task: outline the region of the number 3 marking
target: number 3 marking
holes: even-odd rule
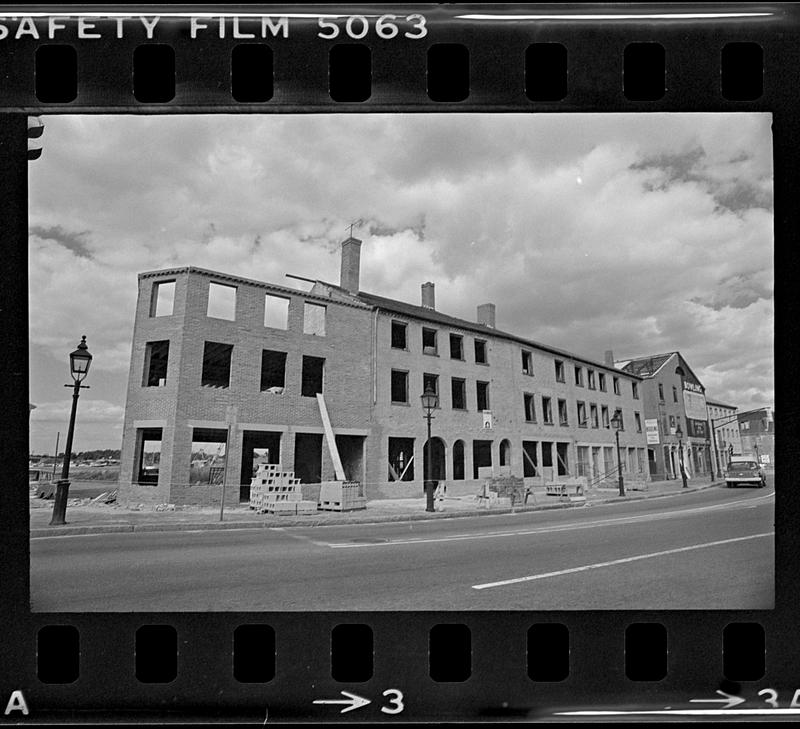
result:
[[[394,708],[381,707],[381,712],[388,714],[399,714],[404,710],[403,695],[401,691],[394,689],[388,689],[381,695],[386,696],[394,693],[394,697],[390,701]]]
[[[758,695],[761,696],[766,694],[770,697],[764,699],[764,702],[768,704],[774,708],[779,708],[777,701],[778,695],[775,690],[770,688],[766,688],[758,692]]]

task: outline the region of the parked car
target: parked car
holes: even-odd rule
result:
[[[725,477],[726,483],[729,488],[739,484],[746,485],[753,485],[760,488],[766,486],[766,476],[764,470],[755,459],[739,458],[731,461],[728,466]]]

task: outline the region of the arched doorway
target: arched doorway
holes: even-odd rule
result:
[[[438,481],[444,480],[446,476],[445,453],[445,445],[441,438],[436,437],[432,437],[430,443],[430,449],[427,440],[423,449],[423,471],[422,476],[423,480],[428,479],[428,459],[430,450],[431,464],[430,479]]]
[[[511,462],[511,444],[509,440],[505,439],[501,441],[499,448],[499,464],[502,468],[502,466],[510,466]]]

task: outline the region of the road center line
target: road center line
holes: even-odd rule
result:
[[[551,572],[500,581],[496,582],[473,585],[473,589],[479,590],[541,579],[612,566],[694,550],[765,537],[774,536],[774,531],[758,534],[698,544],[630,557]]]
[[[612,526],[674,518],[744,505],[755,506],[752,502],[773,498],[774,494],[769,494],[762,496],[752,497],[715,505],[689,508],[656,513],[621,517],[582,522],[576,522],[554,526],[542,526],[524,530],[486,532],[475,534],[459,534],[443,537],[400,539],[377,543],[327,543],[323,545],[334,549],[367,548],[433,543],[531,535],[593,528],[603,526]]]

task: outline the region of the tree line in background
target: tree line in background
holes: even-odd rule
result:
[[[80,452],[73,452],[70,460],[77,461],[90,461],[114,459],[119,460],[121,452],[120,449],[104,449],[102,450],[92,450]],[[30,459],[34,459],[45,460],[53,458],[52,454],[30,454]],[[57,459],[63,460],[64,452],[58,454]]]

